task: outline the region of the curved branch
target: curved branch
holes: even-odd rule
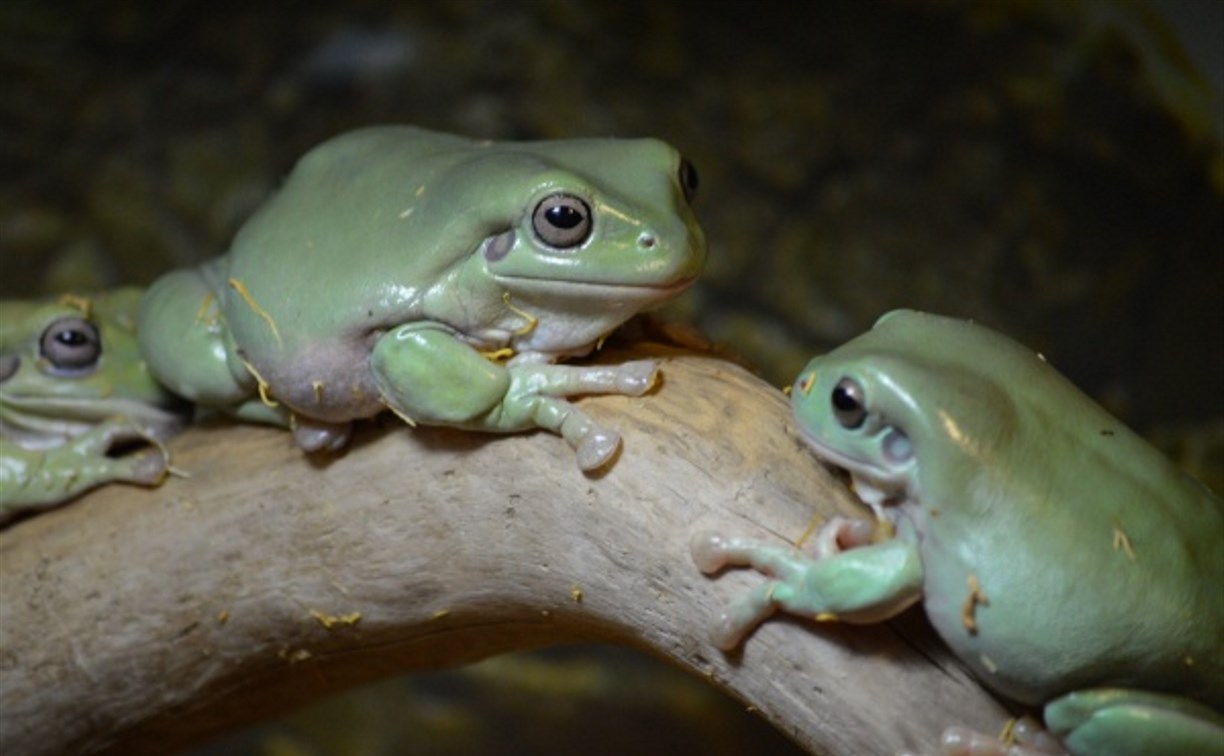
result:
[[[495,653],[572,641],[600,641],[635,645],[702,676],[744,700],[814,753],[891,753],[903,748],[930,750],[941,728],[953,721],[991,731],[1007,716],[949,657],[915,617],[872,628],[780,620],[765,623],[738,654],[727,656],[710,645],[706,630],[723,606],[761,576],[736,571],[710,581],[690,561],[688,542],[695,529],[716,526],[792,541],[807,527],[814,512],[854,511],[847,494],[792,436],[788,408],[781,394],[728,362],[648,346],[634,351],[665,355],[663,386],[645,398],[601,397],[583,400],[584,409],[624,434],[625,450],[606,475],[582,476],[565,442],[543,433],[499,437],[386,422],[364,428],[346,454],[321,460],[305,457],[282,430],[228,424],[191,429],[171,445],[176,465],[191,474],[151,490],[114,486],[0,532],[0,750],[7,753],[156,752],[258,719],[355,684],[400,673],[467,663]]]

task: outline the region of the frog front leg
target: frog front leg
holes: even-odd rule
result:
[[[445,331],[431,326],[407,325],[385,334],[374,347],[370,363],[384,402],[400,415],[414,422],[494,432],[511,432],[541,428],[560,434],[576,451],[579,468],[592,471],[610,460],[620,444],[618,433],[601,427],[562,397],[587,393],[615,393],[640,396],[653,385],[658,365],[649,359],[612,366],[567,366],[535,363],[503,365],[494,362]]]
[[[94,487],[113,482],[124,482],[155,486],[163,480],[168,470],[168,457],[162,445],[131,423],[117,420],[103,423],[59,446],[43,450],[27,449],[0,437],[0,522],[4,522],[22,512],[45,508],[73,498]],[[120,456],[110,456],[118,445],[137,442],[142,447]]]
[[[1044,706],[1043,716],[1048,732],[1035,724],[1014,746],[990,736],[952,727],[943,734],[942,743],[945,756],[1008,756],[1033,753],[1070,753],[1079,756],[1178,756],[1182,754],[1218,754],[1224,751],[1224,718],[1209,707],[1179,696],[1120,688],[1101,688],[1077,691],[1057,698]]]
[[[917,547],[911,539],[895,538],[876,544],[857,546],[823,558],[813,558],[794,548],[769,545],[742,538],[702,533],[691,542],[692,557],[702,572],[712,574],[728,566],[748,566],[773,577],[736,601],[720,617],[712,634],[713,643],[726,651],[735,648],[743,637],[778,608],[820,621],[837,620],[862,623],[879,621],[895,615],[920,599],[922,593],[923,571]]]

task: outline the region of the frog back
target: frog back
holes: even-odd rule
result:
[[[1018,700],[1035,703],[1056,693],[1090,685],[1117,684],[1187,693],[1221,708],[1224,704],[1224,596],[1224,511],[1220,499],[1085,395],[1032,351],[981,327],[968,325],[954,340],[960,354],[936,356],[943,391],[958,397],[919,429],[917,494],[924,565],[927,569],[926,610],[941,634],[993,687]]]
[[[300,159],[283,185],[240,229],[222,265],[223,280],[216,283],[229,326],[239,345],[262,345],[251,352],[265,360],[273,353],[293,354],[301,348],[362,331],[407,322],[417,316],[424,291],[438,282],[457,257],[471,250],[445,242],[443,233],[428,221],[429,213],[413,212],[428,193],[446,193],[443,178],[471,147],[465,139],[409,127],[377,127],[350,132],[320,144]]]

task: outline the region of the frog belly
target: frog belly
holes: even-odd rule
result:
[[[923,603],[935,629],[987,686],[1021,703],[1036,705],[1067,691],[1107,685],[1192,695],[1218,705],[1222,661],[1220,650],[1195,641],[1212,635],[1195,624],[1204,620],[1193,606],[1166,606],[1150,587],[1141,591],[1121,580],[1108,587],[1064,573],[1023,569],[1024,555],[1010,560],[1006,554],[987,560],[955,560],[928,571],[928,587],[934,583],[947,588],[930,591]],[[981,593],[971,603],[970,574],[975,577]],[[1115,629],[1110,634],[1096,632],[1101,626]]]
[[[271,399],[287,404],[297,414],[327,422],[340,423],[374,416],[386,409],[369,367],[369,355],[363,343],[336,341],[307,346],[285,361],[263,368],[252,366],[266,382]]]

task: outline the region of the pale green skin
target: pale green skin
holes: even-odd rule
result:
[[[775,576],[731,608],[716,631],[716,641],[729,650],[776,608],[820,619],[875,623],[921,601],[932,624],[952,649],[990,688],[1027,705],[1052,701],[1045,709],[1046,725],[1076,754],[1219,753],[1224,746],[1224,722],[1217,713],[1224,704],[1224,523],[1221,501],[1074,387],[1037,355],[992,331],[968,322],[903,310],[882,317],[872,331],[809,363],[791,389],[796,422],[818,456],[851,472],[856,491],[895,529],[895,537],[872,543],[872,529],[837,519],[817,536],[817,556],[736,537],[702,534],[693,543],[694,559],[711,573],[728,564],[750,566]],[[860,427],[845,428],[831,405],[832,390],[845,377],[858,383],[865,415]],[[970,575],[976,576],[988,604],[976,602],[970,612],[976,632],[965,621]],[[945,734],[945,748],[960,753],[956,736]]]
[[[185,404],[154,381],[139,353],[135,329],[140,289],[123,288],[87,297],[0,301],[0,524],[17,515],[63,502],[99,485],[116,481],[153,485],[165,478],[168,461],[160,442],[179,429],[185,420]],[[82,320],[94,326],[102,349],[87,364],[63,366],[43,352],[43,335],[52,326],[77,333]],[[122,455],[111,456],[106,453],[119,444],[133,446]]]
[[[141,346],[157,378],[175,392],[201,404],[222,407],[241,418],[292,426],[303,449],[340,448],[347,440],[351,421],[390,409],[411,422],[497,432],[545,428],[562,434],[576,449],[583,470],[608,462],[620,444],[616,432],[600,428],[562,396],[587,393],[643,394],[655,381],[654,361],[587,367],[546,364],[592,351],[604,336],[632,315],[675,296],[693,281],[705,261],[705,241],[680,183],[681,157],[660,141],[600,139],[512,143],[479,142],[401,125],[357,130],[325,142],[301,159],[281,189],[244,225],[227,254],[199,268],[171,273],[154,283],[141,306]],[[578,247],[560,250],[543,243],[533,230],[532,215],[538,201],[559,191],[579,196],[593,212],[592,234]],[[509,362],[494,362],[481,353],[510,350]],[[266,382],[263,402],[256,374]]]

